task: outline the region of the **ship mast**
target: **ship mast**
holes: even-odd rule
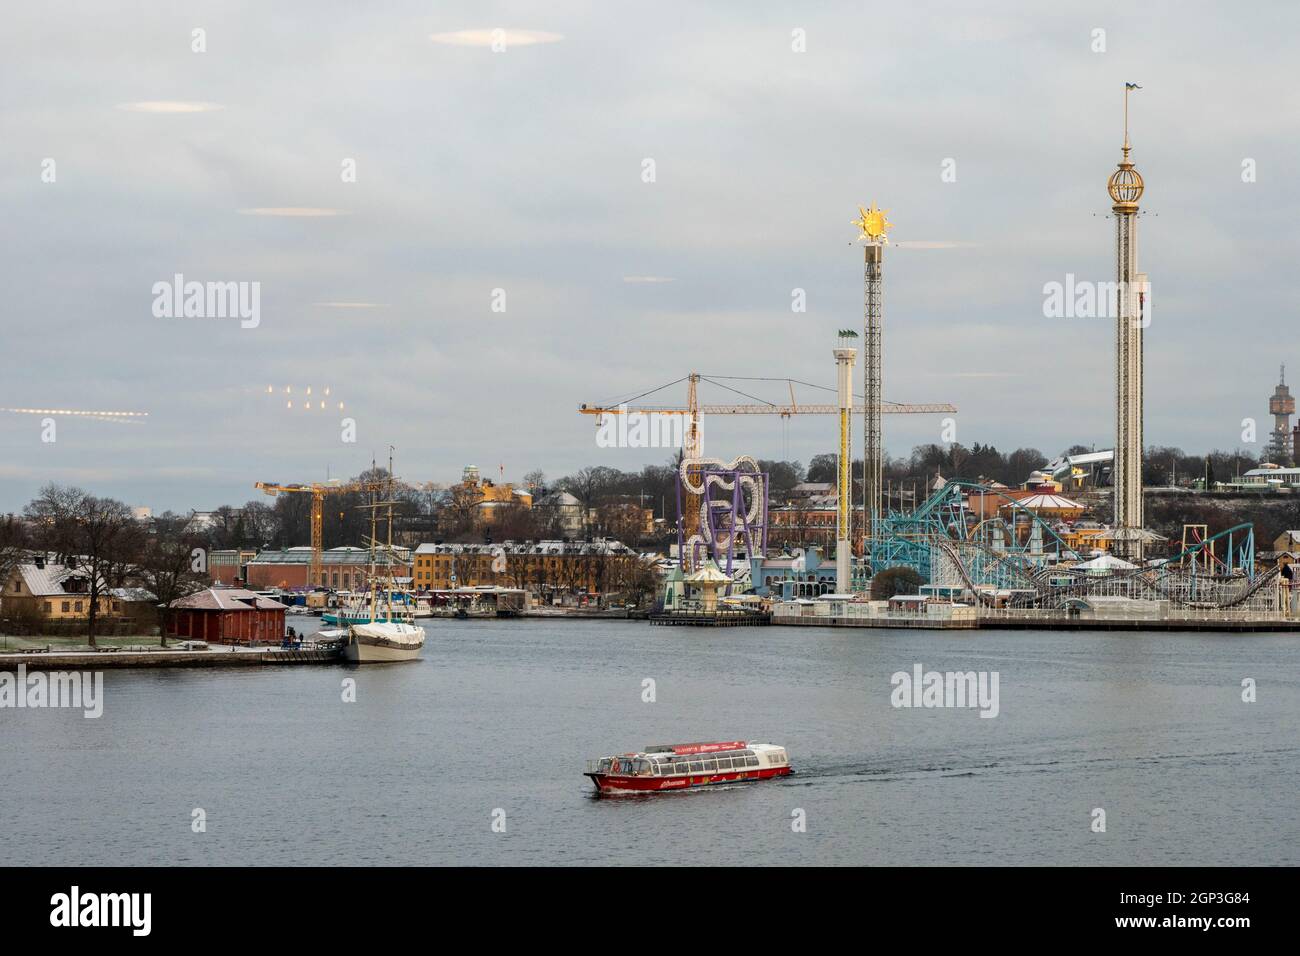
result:
[[[369,619],[370,623],[376,623],[377,601],[375,548],[376,538],[376,511],[377,505],[374,499],[374,491],[371,490],[371,525],[369,545],[370,585],[370,612]]]
[[[392,623],[393,617],[393,593],[394,579],[392,571],[393,547],[392,539],[393,501],[393,446],[389,445],[389,452],[386,502],[387,506],[387,531],[386,554],[387,588],[387,620]]]

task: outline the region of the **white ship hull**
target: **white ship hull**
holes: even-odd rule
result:
[[[358,663],[392,662],[418,659],[424,645],[425,635],[423,628],[404,624],[372,623],[349,628],[349,639],[344,648],[344,656],[347,661]]]
[[[422,645],[411,648],[397,648],[379,645],[371,645],[358,642],[352,642],[345,647],[344,656],[347,661],[358,663],[387,662],[411,660],[418,658],[422,650]]]

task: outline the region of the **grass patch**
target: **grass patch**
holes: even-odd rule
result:
[[[56,636],[38,636],[22,637],[9,635],[0,637],[0,652],[50,647],[56,651],[91,650],[85,635],[72,637]],[[153,647],[159,646],[158,636],[139,635],[122,637],[96,637],[97,646],[104,647],[146,646]],[[171,638],[168,642],[169,646],[175,646],[177,639]]]

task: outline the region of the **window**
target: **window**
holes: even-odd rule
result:
[[[702,772],[703,768],[702,762],[692,762],[690,765],[690,771],[695,773]]]
[[[74,611],[78,613],[82,611],[82,602],[78,600],[75,604]]]
[[[718,759],[717,764],[719,770],[730,770],[732,767],[732,761],[729,759]]]
[[[747,766],[752,768],[754,767],[758,767],[759,763],[756,756],[750,756],[746,758]]]
[[[715,760],[705,761],[704,768],[707,773],[715,773],[718,769],[718,762]]]
[[[47,600],[44,604],[44,612],[47,614],[51,613],[52,609],[52,603]]]
[[[70,602],[64,600],[61,604],[61,609],[63,613],[68,613],[70,610]]]
[[[673,773],[684,774],[689,772],[689,765],[685,763],[676,763],[673,768]]]

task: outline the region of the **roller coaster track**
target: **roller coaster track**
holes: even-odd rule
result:
[[[992,606],[996,599],[987,592],[987,582],[976,585],[969,573],[967,559],[961,554],[961,547],[975,549],[1015,577],[1020,577],[1037,592],[1037,602],[1042,606],[1060,607],[1070,600],[1086,601],[1095,595],[1096,578],[1070,569],[1040,568],[1030,569],[983,545],[973,542],[957,542],[937,535],[932,541],[951,561],[963,583],[986,606]],[[1148,569],[1138,569],[1108,576],[1108,584],[1128,584],[1131,597],[1163,598],[1180,607],[1208,610],[1224,610],[1239,606],[1276,580],[1280,569],[1274,568],[1250,580],[1241,576],[1208,576],[1204,579],[1207,586],[1241,583],[1247,585],[1229,599],[1214,601],[1192,600],[1179,596],[1164,580],[1168,574]],[[1051,578],[1067,577],[1070,583],[1064,585],[1051,582]],[[1023,605],[1023,599],[1013,598],[1013,605]]]

